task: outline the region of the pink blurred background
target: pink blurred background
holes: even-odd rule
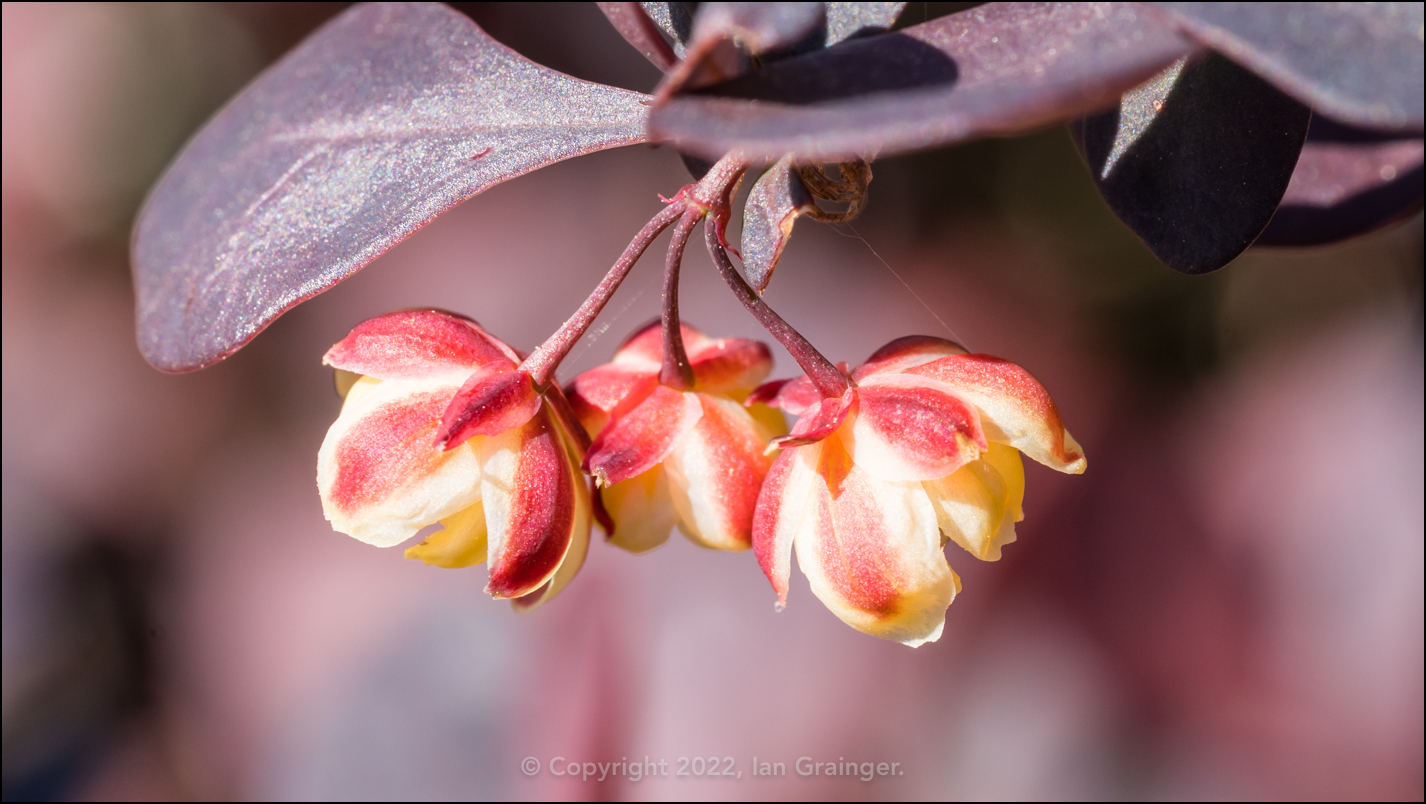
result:
[[[141,196],[189,133],[249,78],[339,8],[322,4],[3,5],[3,707],[4,799],[423,798],[1207,798],[1420,799],[1423,794],[1423,458],[1422,219],[1323,250],[1252,251],[1210,277],[1178,277],[1159,264],[1100,202],[1063,129],[878,162],[869,211],[850,226],[800,223],[767,299],[833,359],[857,363],[888,339],[916,332],[950,337],[1025,365],[1047,384],[1091,462],[1079,478],[1029,465],[1025,522],[1002,562],[984,565],[952,547],[947,556],[965,581],[940,641],[914,650],[855,633],[819,604],[798,573],[784,613],[750,554],[707,553],[678,538],[647,557],[596,544],[580,577],[556,602],[525,618],[482,594],[486,570],[437,571],[334,533],[323,519],[314,484],[315,451],[340,405],[319,356],[361,319],[390,309],[429,304],[468,313],[518,348],[529,350],[563,320],[686,173],[671,150],[638,146],[567,162],[491,190],[442,218],[339,287],[290,313],[230,360],[195,375],[165,376],[148,367],[135,348],[126,239]],[[495,36],[541,62],[580,77],[648,91],[658,76],[587,4],[483,4],[470,13]],[[658,259],[639,267],[562,371],[563,379],[606,360],[625,333],[658,313]],[[696,248],[684,265],[684,318],[714,335],[760,335]],[[572,778],[550,774],[556,756],[573,762],[732,756],[743,777]],[[867,780],[797,775],[800,758],[899,763],[900,775]],[[752,757],[786,763],[786,776],[752,778]],[[779,349],[779,376],[795,366]]]

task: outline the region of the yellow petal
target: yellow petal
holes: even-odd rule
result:
[[[334,379],[335,389],[339,397],[345,400],[353,385],[365,376],[358,373],[339,369],[334,369]]]
[[[992,442],[988,450],[982,455],[982,459],[997,471],[1005,485],[1005,507],[1011,523],[1024,520],[1022,508],[1025,488],[1025,477],[1020,451],[1008,445]]]
[[[1000,560],[1002,546],[1015,541],[1014,523],[1023,519],[1024,474],[1019,452],[1004,444],[992,443],[981,458],[942,478],[922,483],[935,509],[941,532],[979,559],[990,561]]]
[[[405,550],[404,556],[409,559],[419,560],[428,565],[446,568],[462,568],[476,565],[485,561],[487,556],[487,535],[483,503],[477,503],[440,521],[445,528],[432,534],[420,543]]]
[[[760,403],[756,403],[745,408],[757,423],[763,427],[769,439],[785,435],[788,431],[788,426],[785,417],[781,411]]]
[[[343,413],[349,405],[353,405],[371,391],[381,384],[382,380],[337,369],[336,378],[338,393],[344,399]]]
[[[647,552],[666,542],[674,525],[676,516],[663,466],[656,466],[644,473],[600,490],[605,508],[615,523],[610,542],[633,553]]]

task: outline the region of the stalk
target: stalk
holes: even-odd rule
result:
[[[662,314],[663,362],[659,377],[660,383],[678,390],[687,390],[693,387],[694,375],[683,344],[678,306],[678,287],[681,261],[688,241],[694,228],[706,213],[701,207],[690,204],[683,214],[673,232],[669,248],[664,277]]]
[[[675,387],[689,387],[692,383],[692,373],[683,349],[677,311],[677,291],[678,269],[687,240],[694,225],[712,210],[718,213],[726,212],[730,191],[749,164],[738,154],[729,154],[718,161],[698,183],[685,186],[667,207],[646,224],[588,298],[564,324],[521,363],[519,369],[529,374],[537,389],[545,389],[562,361],[599,314],[651,242],[674,221],[682,219],[670,251],[665,278],[664,340],[666,369],[661,370],[661,380]],[[720,227],[708,227],[712,232]]]
[[[723,278],[743,305],[775,339],[787,349],[823,397],[840,397],[851,385],[850,380],[809,342],[774,311],[751,289],[736,270],[719,242],[715,227],[705,226],[705,239],[714,262]]]
[[[682,258],[693,229],[701,219],[710,217],[705,229],[720,232],[726,219],[732,192],[749,164],[739,154],[728,154],[718,161],[698,183],[684,187],[676,197],[684,200],[688,206],[672,236],[665,269],[663,292],[662,319],[663,361],[659,376],[660,383],[678,390],[686,390],[694,387],[694,375],[683,344],[678,303],[678,286]]]
[[[537,389],[546,389],[560,363],[594,321],[635,264],[655,238],[666,228],[681,217],[689,206],[686,202],[676,201],[670,204],[646,224],[626,248],[618,260],[591,294],[565,323],[521,363],[519,369],[529,373]]]

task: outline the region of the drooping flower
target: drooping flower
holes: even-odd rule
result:
[[[467,567],[489,560],[488,593],[526,611],[554,597],[579,570],[588,547],[592,505],[588,483],[579,469],[586,439],[557,386],[538,394],[528,376],[517,369],[520,355],[468,318],[435,310],[393,312],[365,321],[327,352],[323,362],[336,368],[346,399],[319,452],[317,477],[324,513],[336,530],[379,547],[396,546],[438,521],[444,526],[404,552],[406,556],[438,567]]]
[[[665,543],[675,523],[695,543],[714,549],[743,550],[751,546],[752,520],[760,485],[773,459],[765,451],[768,440],[786,430],[780,414],[763,405],[744,407],[741,400],[771,371],[772,358],[765,344],[747,339],[712,339],[686,325],[680,328],[695,381],[691,390],[677,390],[658,382],[663,356],[662,331],[656,322],[633,334],[617,351],[612,361],[578,375],[567,392],[576,415],[594,438],[585,465],[598,482],[603,503],[612,520],[611,542],[634,552],[644,552]]]
[[[988,355],[970,354],[950,341],[920,336],[897,339],[879,350],[851,375],[852,385],[840,398],[820,396],[806,378],[762,386],[748,400],[766,401],[800,417],[788,436],[777,441],[783,448],[763,484],[754,525],[754,544],[759,563],[785,606],[793,549],[814,593],[841,619],[860,631],[913,646],[940,638],[947,609],[961,586],[941,550],[948,539],[982,560],[998,560],[1002,546],[1015,540],[1014,524],[1023,518],[1024,475],[1019,453],[1064,473],[1083,473],[1087,462],[1044,387],[1020,366]]]

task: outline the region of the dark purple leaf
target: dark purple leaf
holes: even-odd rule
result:
[[[1272,82],[1275,86],[1325,115],[1345,123],[1366,128],[1420,132],[1423,125],[1423,67],[1426,51],[1423,47],[1423,4],[1419,2],[1394,3],[1282,2],[1185,3],[1157,3],[1181,30]]]
[[[186,371],[212,364],[238,349],[284,311],[344,279],[445,210],[495,184],[565,158],[644,141],[645,95],[574,79],[528,61],[491,38],[466,17],[436,3],[357,6],[326,25],[246,88],[195,136],[152,191],[138,218],[132,247],[141,350],[150,362],[165,371]]]
[[[1256,242],[1257,246],[1319,246],[1371,231],[1415,213],[1421,208],[1423,195],[1423,141],[1419,138],[1402,139],[1343,126],[1320,116],[1315,116],[1285,195],[1273,219]]]
[[[1200,274],[1220,268],[1250,246],[1270,220],[1286,190],[1307,131],[1311,111],[1250,72],[1221,56],[1212,55],[1200,61],[1176,65],[1123,97],[1119,109],[1081,121],[1075,128],[1096,184],[1109,206],[1165,264],[1183,273]]]
[[[894,33],[853,40],[814,53],[774,63],[757,72],[693,94],[677,96],[655,108],[650,120],[651,135],[711,159],[736,148],[755,158],[776,159],[789,152],[805,159],[830,161],[917,150],[985,135],[1017,133],[1114,105],[1122,93],[1193,51],[1194,47],[1155,16],[1126,3],[996,3],[941,18]]]
[[[689,2],[641,2],[640,5],[651,20],[672,39],[672,46],[677,56],[682,58],[692,30],[693,16],[698,4]]]
[[[826,32],[825,45],[830,46],[856,36],[861,36],[888,30],[894,23],[907,3],[887,2],[830,2],[826,4]]]
[[[598,6],[619,33],[652,63],[662,71],[667,72],[677,63],[677,56],[660,34],[657,26],[637,2],[597,2]]]
[[[796,218],[814,208],[812,198],[793,165],[791,157],[785,157],[766,171],[754,184],[744,205],[740,250],[745,276],[750,286],[760,294],[765,290],[790,235]]]
[[[821,31],[824,21],[824,4],[818,3],[765,2],[707,2],[700,3],[691,34],[686,42],[683,60],[669,72],[654,93],[656,100],[686,90],[728,80],[745,72],[749,63],[746,54],[763,54],[793,48],[815,30]],[[819,34],[815,46],[820,46],[823,36]]]

